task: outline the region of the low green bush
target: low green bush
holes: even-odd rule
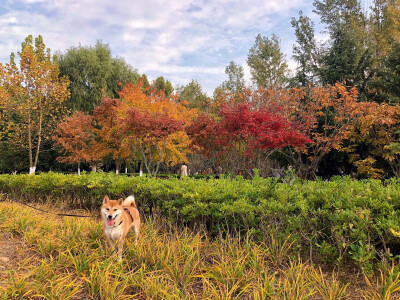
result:
[[[323,261],[339,263],[349,259],[365,270],[370,270],[374,260],[396,256],[400,248],[400,239],[391,232],[400,232],[400,180],[392,179],[383,182],[376,180],[353,180],[348,177],[336,177],[329,181],[302,181],[296,179],[290,183],[284,183],[275,178],[263,178],[256,176],[251,180],[247,180],[242,177],[213,179],[178,178],[174,177],[164,178],[121,176],[111,173],[89,173],[81,175],[66,175],[55,173],[43,173],[39,175],[0,175],[0,191],[18,199],[43,202],[54,201],[68,202],[73,206],[100,207],[103,196],[108,194],[111,198],[124,197],[134,193],[141,211],[146,215],[156,210],[173,221],[195,227],[200,225],[207,228],[211,233],[227,232],[231,233],[249,231],[253,232],[255,237],[265,234],[272,230],[283,238],[290,235],[302,253],[318,254]]]

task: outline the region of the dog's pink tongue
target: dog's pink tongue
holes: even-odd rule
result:
[[[107,219],[107,224],[108,226],[112,226],[113,224],[113,220],[111,219]]]

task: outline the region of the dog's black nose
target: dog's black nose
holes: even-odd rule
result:
[[[110,215],[108,215],[108,219],[112,219],[112,216]]]

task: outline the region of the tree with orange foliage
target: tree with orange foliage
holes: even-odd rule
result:
[[[303,131],[307,133],[314,142],[311,144],[307,144],[305,148],[292,148],[295,150],[291,154],[292,161],[302,177],[309,178],[314,178],[318,167],[323,158],[333,150],[343,151],[344,142],[349,138],[354,125],[362,114],[362,106],[357,100],[358,92],[355,86],[349,90],[343,84],[337,83],[333,86],[328,85],[324,87],[313,87],[308,90],[308,94],[297,104],[295,108],[289,108],[293,113],[292,117],[301,118]],[[307,157],[305,162],[303,153]]]
[[[111,155],[116,164],[116,173],[119,173],[122,162],[131,156],[131,151],[124,141],[125,135],[121,128],[122,124],[118,114],[118,109],[122,104],[121,100],[104,97],[102,98],[101,105],[96,107],[93,114],[96,125],[95,132],[98,137],[97,152],[103,157]]]
[[[61,162],[78,165],[78,174],[80,175],[80,164],[86,162],[92,165],[95,162],[101,160],[99,152],[94,149],[96,147],[95,142],[94,130],[92,117],[81,112],[76,112],[74,115],[66,119],[66,121],[59,123],[57,127],[56,133],[53,137],[56,146],[62,147],[63,151],[63,156],[56,158]]]
[[[45,50],[45,45],[41,36],[38,36],[34,41],[30,34],[22,45],[22,50],[19,54],[19,68],[15,60],[15,56],[12,52],[10,62],[4,65],[0,65],[1,74],[0,85],[6,91],[9,96],[4,106],[4,113],[9,116],[8,129],[8,140],[16,144],[27,148],[29,154],[30,174],[34,174],[38,162],[41,145],[43,140],[51,137],[52,133],[60,119],[64,116],[63,103],[69,97],[68,86],[70,81],[66,78],[59,78],[59,71],[58,66],[50,54],[50,49]]]
[[[328,153],[334,149],[338,150],[342,149],[344,141],[348,139],[354,124],[362,114],[362,106],[357,101],[357,97],[358,93],[356,88],[348,89],[342,84],[338,83],[333,86],[301,88],[297,88],[282,90],[277,90],[261,88],[254,90],[244,89],[243,93],[235,96],[231,94],[221,95],[217,104],[242,102],[251,103],[254,107],[263,108],[272,113],[283,117],[289,122],[295,124],[300,132],[311,139],[313,143],[306,143],[300,146],[296,145],[290,145],[290,151],[280,151],[288,157],[296,170],[298,176],[305,178],[315,178],[317,169],[321,161]]]
[[[399,140],[400,108],[398,105],[378,104],[374,102],[370,103],[363,103],[364,107],[363,114],[356,123],[349,139],[352,144],[345,149],[350,155],[352,161],[355,165],[360,175],[378,179],[382,178],[384,171],[382,162],[385,161],[390,167],[393,173],[396,177],[400,177],[400,149],[396,145]],[[363,145],[364,151],[358,148],[359,145]],[[382,161],[378,167],[378,161]]]
[[[149,173],[153,174],[157,174],[161,162],[168,164],[175,164],[179,162],[186,161],[186,156],[189,152],[188,146],[190,141],[184,129],[191,121],[197,110],[187,108],[183,103],[179,103],[176,94],[166,98],[162,91],[156,91],[150,88],[145,89],[142,82],[140,81],[136,84],[129,84],[124,87],[119,94],[122,101],[120,105],[116,110],[120,121],[122,133],[125,135],[125,144],[132,148],[133,153],[139,154]]]
[[[323,87],[296,88],[278,91],[260,89],[254,93],[256,96],[253,101],[255,101],[261,105],[277,106],[281,107],[279,113],[285,116],[291,121],[298,123],[302,132],[308,136],[314,142],[306,144],[302,147],[292,147],[291,151],[281,152],[289,157],[298,175],[303,178],[315,178],[317,169],[323,158],[333,150],[342,150],[344,143],[349,137],[352,131],[354,125],[363,112],[363,106],[358,103],[357,99],[358,93],[355,87],[348,90],[344,84],[338,83],[332,86],[330,85]]]

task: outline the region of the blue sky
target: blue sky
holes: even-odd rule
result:
[[[113,1],[107,0],[0,0],[0,62],[7,62],[11,52],[18,52],[21,48],[21,44],[27,35],[42,35],[45,43],[53,53],[57,50],[64,51],[73,46],[95,44],[98,39],[109,45],[114,56],[121,56],[141,74],[146,73],[151,81],[159,76],[163,76],[175,85],[185,85],[193,79],[197,80],[210,97],[215,88],[227,78],[224,71],[231,60],[245,67],[245,78],[250,81],[250,74],[246,62],[248,51],[252,46],[257,34],[270,37],[273,33],[281,38],[281,48],[285,54],[291,68],[295,68],[295,64],[291,59],[291,52],[295,37],[290,23],[291,17],[297,17],[300,9],[318,23],[312,11],[312,0],[215,0],[211,1],[151,0],[142,1],[126,0]]]

